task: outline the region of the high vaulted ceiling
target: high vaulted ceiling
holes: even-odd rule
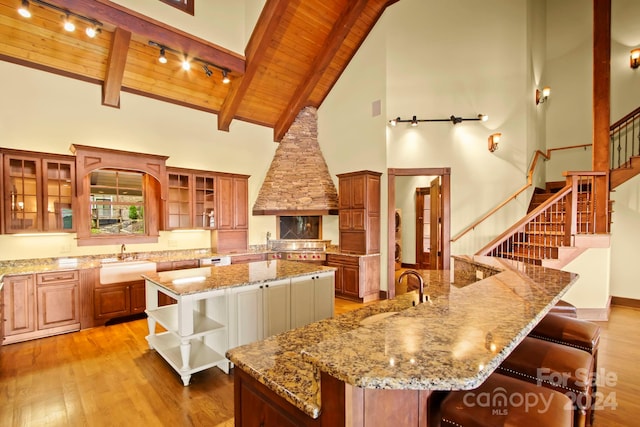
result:
[[[69,34],[62,29],[60,12],[31,2],[32,17],[26,20],[17,13],[21,0],[0,0],[0,59],[102,85],[102,105],[119,107],[121,90],[213,113],[218,115],[218,129],[228,131],[232,120],[241,120],[274,128],[274,141],[280,141],[300,110],[306,106],[319,107],[386,7],[398,0],[267,0],[243,56],[106,0],[45,0],[50,4],[99,21],[104,24],[99,35],[91,40],[81,29]],[[230,71],[231,83],[224,85],[220,78],[208,77],[202,70],[185,72],[178,67],[158,63],[159,49],[148,44],[150,40]],[[220,70],[211,69],[220,76]]]

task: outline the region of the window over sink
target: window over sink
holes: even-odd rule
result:
[[[144,174],[136,171],[126,171],[106,169],[99,169],[90,173],[91,235],[145,235],[144,205],[145,199],[145,194],[143,182]]]

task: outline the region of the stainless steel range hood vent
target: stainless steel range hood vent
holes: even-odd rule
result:
[[[277,149],[253,208],[253,215],[317,215],[338,214],[338,197],[335,185],[330,175],[317,139],[317,112],[315,108],[307,107],[301,111],[280,143]]]

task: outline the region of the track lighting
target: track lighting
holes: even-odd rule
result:
[[[160,50],[160,54],[158,60],[160,63],[165,64],[167,63],[167,59],[165,53],[165,49],[163,46]]]
[[[21,16],[25,18],[29,18],[32,16],[30,11],[29,8],[29,1],[27,0],[22,0],[21,5],[18,10],[18,12]]]
[[[153,41],[148,41],[149,45],[160,49],[158,60],[161,64],[165,64],[169,61],[166,56],[166,52],[170,52],[179,57],[182,57],[181,65],[184,70],[187,71],[191,69],[191,64],[184,53]],[[222,74],[222,83],[226,84],[230,83],[229,70],[196,57],[190,59],[191,62],[197,62],[202,65],[202,69],[207,77],[211,77],[213,74],[213,68],[220,70]]]
[[[64,29],[69,32],[75,31],[76,25],[73,20],[86,22],[88,25],[85,32],[88,37],[93,38],[101,32],[100,28],[103,24],[95,19],[78,14],[65,8],[54,5],[41,0],[22,0],[21,5],[18,9],[18,13],[25,18],[30,18],[32,15],[30,8],[31,3],[39,5],[62,13],[63,25]]]
[[[75,25],[70,19],[68,14],[67,14],[64,20],[64,22],[63,26],[66,31],[71,32],[75,31]]]
[[[464,121],[487,121],[489,116],[482,114],[478,114],[478,116],[474,118],[465,118],[452,115],[448,118],[444,119],[418,119],[415,115],[410,119],[402,119],[399,117],[389,120],[390,126],[395,127],[399,123],[410,123],[411,127],[416,127],[419,122],[450,122],[455,125]]]

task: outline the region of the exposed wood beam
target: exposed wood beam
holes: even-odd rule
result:
[[[253,32],[245,50],[246,64],[246,69],[244,75],[241,79],[235,79],[229,92],[218,115],[218,130],[228,131],[231,122],[236,113],[241,102],[258,70],[259,65],[266,54],[270,43],[289,2],[286,0],[267,0]]]
[[[131,32],[118,27],[114,32],[108,59],[106,73],[102,89],[102,104],[105,105],[119,108],[120,104],[120,94],[124,73],[129,45],[131,38]]]
[[[119,27],[136,35],[182,51],[203,60],[230,70],[239,74],[243,74],[245,70],[245,61],[242,56],[207,41],[155,20],[107,0],[46,0],[50,3],[97,20]]]
[[[366,6],[367,6],[368,0],[349,1],[340,18],[333,27],[328,37],[323,49],[315,59],[303,81],[303,84],[299,86],[274,128],[274,140],[279,141],[282,139],[295,119],[301,109],[307,105],[309,96],[336,54],[353,26]]]

